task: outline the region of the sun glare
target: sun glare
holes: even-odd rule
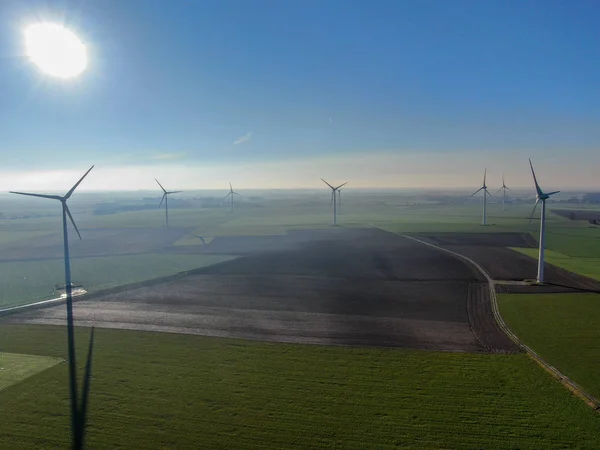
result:
[[[84,71],[87,65],[87,55],[85,46],[73,32],[58,24],[40,23],[28,26],[25,31],[25,36],[27,56],[45,73],[52,76],[62,78],[69,78],[76,77]]]

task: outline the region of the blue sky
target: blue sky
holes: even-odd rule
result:
[[[600,160],[600,3],[593,1],[458,1],[399,0],[385,1],[136,1],[132,0],[42,1],[3,0],[0,4],[0,181],[0,188],[53,187],[65,172],[84,170],[90,163],[119,174],[109,188],[133,189],[151,187],[153,173],[180,187],[216,188],[233,176],[245,187],[318,187],[320,176],[354,180],[358,186],[467,186],[478,182],[483,167],[510,173],[517,184],[528,185],[526,157],[531,156],[553,182],[570,187],[594,185]],[[90,66],[78,79],[65,81],[47,78],[24,56],[23,27],[40,20],[62,23],[72,28],[88,47]],[[107,178],[98,174],[88,186],[101,189]]]

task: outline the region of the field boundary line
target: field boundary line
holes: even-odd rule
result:
[[[66,302],[66,298],[55,298],[51,299],[39,301],[22,305],[19,305],[0,309],[0,317],[5,315],[9,315],[14,313],[23,312],[32,309],[54,306],[61,304]]]
[[[439,246],[405,234],[398,234],[403,237],[447,253],[467,262],[478,270],[487,280],[489,285],[490,299],[494,316],[497,323],[507,336],[544,369],[562,383],[567,389],[580,398],[589,406],[598,412],[600,409],[600,401],[581,387],[580,386],[549,363],[536,352],[520,340],[508,327],[505,323],[498,309],[496,290],[496,283],[481,265],[470,258],[454,251]]]

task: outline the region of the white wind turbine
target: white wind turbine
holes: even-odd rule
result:
[[[65,278],[68,345],[68,363],[69,385],[71,405],[71,414],[73,438],[73,446],[78,449],[83,447],[83,443],[87,412],[87,402],[89,394],[89,386],[91,375],[91,367],[94,336],[94,328],[92,327],[84,376],[81,405],[78,401],[74,328],[71,274],[68,235],[67,216],[81,240],[81,235],[68,207],[67,202],[75,190],[94,167],[93,165],[70,190],[64,196],[27,193],[10,191],[10,193],[61,201],[62,208]]]
[[[241,195],[233,190],[231,182],[230,183],[230,190],[228,194],[225,197],[223,201],[227,200],[228,197],[230,197],[231,212],[233,213],[234,211],[234,195]]]
[[[340,193],[339,192],[339,189],[348,183],[349,182],[346,182],[336,187],[333,186],[326,181],[322,178],[321,178],[323,182],[329,186],[331,188],[332,192],[331,202],[333,206],[333,225],[337,227],[337,203],[336,198],[337,200],[336,192]]]
[[[537,283],[543,283],[544,279],[544,258],[545,244],[546,210],[546,201],[551,196],[561,191],[556,191],[545,193],[541,190],[536,177],[531,160],[529,158],[529,163],[531,168],[536,190],[536,201],[529,220],[531,222],[537,206],[540,201],[542,202],[540,227],[539,252],[537,278]]]
[[[483,207],[482,224],[480,224],[484,226],[487,225],[487,197],[489,194],[490,198],[493,198],[491,194],[489,192],[486,183],[486,175],[487,169],[484,170],[484,175],[482,187],[481,187],[471,195],[473,196],[482,190],[484,191],[483,198]]]
[[[505,181],[504,174],[502,174],[502,186],[498,191],[498,193],[502,191],[503,191],[502,210],[505,210],[506,192],[506,190],[512,190],[505,185]]]
[[[168,195],[182,192],[184,191],[166,191],[164,188],[156,178],[155,180],[163,191],[163,195],[161,200],[159,204],[159,209],[162,204],[164,200],[165,204],[166,222],[166,228],[169,228],[169,224],[168,205]]]

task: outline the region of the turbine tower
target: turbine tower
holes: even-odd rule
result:
[[[503,191],[502,210],[505,210],[506,192],[506,190],[512,190],[505,185],[505,181],[504,174],[502,174],[502,187],[498,190],[498,194],[501,191]]]
[[[157,179],[155,179],[158,184],[162,190],[163,191],[163,195],[160,203],[159,204],[159,208],[160,208],[164,200],[165,203],[166,223],[166,228],[169,228],[169,224],[168,205],[168,195],[182,192],[184,191],[166,191],[164,188]]]
[[[491,194],[489,192],[486,183],[486,174],[487,170],[485,168],[484,173],[484,175],[482,187],[481,187],[471,195],[473,196],[482,190],[484,191],[483,198],[483,205],[482,224],[480,225],[486,226],[487,224],[487,197],[489,194],[490,198],[493,198]]]
[[[333,207],[333,225],[337,227],[337,208],[336,193],[339,193],[340,188],[347,184],[349,182],[346,182],[336,187],[334,187],[322,178],[320,179],[331,188],[332,192],[331,200]]]
[[[556,191],[545,193],[541,190],[536,177],[531,160],[529,158],[529,163],[531,168],[536,190],[536,201],[529,220],[530,224],[538,204],[541,200],[542,204],[541,213],[539,247],[538,270],[536,279],[538,283],[544,283],[544,258],[545,242],[546,200],[560,191]]]
[[[234,195],[241,195],[233,190],[231,182],[230,183],[230,191],[225,197],[223,201],[227,200],[228,197],[230,197],[231,212],[233,213],[234,211]]]
[[[66,298],[68,351],[68,368],[71,414],[73,447],[77,449],[83,448],[85,425],[86,427],[87,404],[91,374],[91,367],[94,336],[94,330],[92,326],[84,375],[81,404],[79,404],[77,386],[74,327],[73,312],[72,289],[68,235],[67,216],[81,240],[81,235],[68,207],[67,202],[75,190],[94,167],[93,165],[70,190],[64,196],[27,193],[10,191],[10,193],[61,201],[62,213],[64,249],[65,282]]]
[[[338,199],[338,210],[341,215],[342,209],[342,197],[341,193],[342,189],[338,189],[337,191]]]

